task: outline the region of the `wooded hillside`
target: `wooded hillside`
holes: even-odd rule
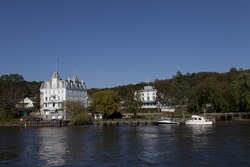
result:
[[[16,103],[20,101],[25,97],[35,97],[35,109],[37,110],[39,109],[40,101],[40,95],[39,90],[41,83],[42,82],[31,82],[25,81],[23,77],[21,75],[17,74],[11,74],[7,75],[2,75],[0,78],[0,120],[3,119],[10,119],[18,116],[18,114],[15,108]]]
[[[179,70],[171,79],[159,80],[157,79],[149,84],[155,87],[158,91],[158,99],[163,105],[180,106],[186,106],[190,112],[201,112],[205,107],[208,112],[250,112],[250,70],[238,70],[235,68],[231,68],[229,72],[224,73],[210,72],[203,72],[188,74],[182,74]],[[142,89],[142,88],[149,83],[141,83],[133,85],[120,86],[113,88],[108,88],[117,92],[122,100],[126,99],[126,96],[132,92]],[[93,89],[88,92],[91,94],[94,92],[99,91],[98,89]]]

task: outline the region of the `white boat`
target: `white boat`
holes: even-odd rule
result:
[[[179,124],[179,122],[172,120],[169,118],[165,118],[161,120],[155,122],[155,124],[159,125],[172,124]]]
[[[192,115],[191,119],[186,121],[185,123],[188,125],[206,125],[213,124],[213,121],[211,121],[202,116],[194,115]]]

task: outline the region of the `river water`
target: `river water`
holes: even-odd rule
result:
[[[47,128],[0,128],[0,166],[6,167],[11,166],[25,167],[42,166],[99,166],[103,167],[118,166],[122,167],[145,166],[159,166],[194,167],[202,166],[225,167],[250,166],[250,122],[219,122],[214,125],[198,126],[176,125],[154,126],[132,126],[128,125],[112,126],[94,126],[96,125],[73,127],[63,127],[59,128],[55,127]]]

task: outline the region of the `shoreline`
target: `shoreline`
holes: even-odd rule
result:
[[[30,122],[21,122],[10,124],[12,123],[5,123],[7,124],[0,123],[0,127],[4,128],[5,127],[46,127],[67,127],[72,126],[70,127],[76,126],[91,125],[112,126],[125,125],[142,126],[151,125],[155,125],[155,120],[109,120],[105,121],[95,121],[92,123],[87,123],[77,124],[75,125],[73,124],[69,121],[63,121],[62,123],[53,121],[48,121]],[[246,119],[238,118],[237,119],[223,120],[216,120],[216,122],[250,122],[250,119]]]

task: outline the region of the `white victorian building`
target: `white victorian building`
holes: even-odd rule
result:
[[[142,103],[142,107],[140,108],[157,108],[157,99],[156,101],[157,94],[157,90],[153,87],[148,85],[143,87],[145,88],[139,91],[140,99]]]
[[[62,119],[66,120],[67,118],[66,110],[65,105],[64,105],[66,101],[80,101],[86,108],[87,106],[87,94],[86,85],[75,76],[71,79],[66,80],[62,80],[59,75],[58,72],[55,72],[52,77],[52,80],[43,82],[40,88],[40,96],[41,114],[44,120]]]

